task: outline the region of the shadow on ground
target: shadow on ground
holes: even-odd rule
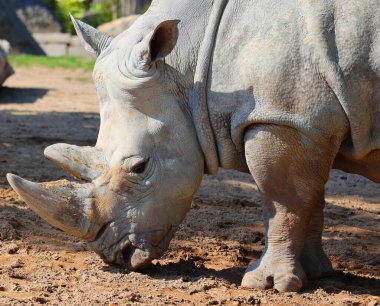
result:
[[[48,93],[49,89],[43,88],[18,88],[0,87],[0,104],[7,104],[16,103],[18,104],[33,103],[42,98]]]

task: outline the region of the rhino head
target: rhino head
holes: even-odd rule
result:
[[[93,75],[100,104],[101,123],[96,147],[82,147],[65,144],[57,144],[47,147],[44,153],[46,157],[59,165],[79,180],[72,182],[66,180],[47,183],[33,183],[12,174],[7,175],[9,183],[37,214],[54,226],[86,241],[106,262],[121,265],[133,270],[148,266],[152,259],[160,257],[167,248],[176,229],[191,206],[193,196],[199,186],[204,170],[204,159],[193,124],[176,83],[170,73],[171,67],[163,60],[175,47],[179,33],[177,20],[168,20],[140,31],[127,31],[114,39],[80,21],[73,19],[76,30],[86,49],[98,55]]]

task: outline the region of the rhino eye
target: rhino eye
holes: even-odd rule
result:
[[[130,172],[137,173],[135,174],[140,174],[144,172],[146,168],[146,166],[148,162],[148,160],[145,160],[141,161],[131,167]]]

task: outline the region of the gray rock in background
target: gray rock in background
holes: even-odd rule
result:
[[[40,5],[34,4],[36,5],[26,5],[17,9],[16,11],[17,15],[31,33],[42,33],[61,32],[62,28],[60,24],[55,20],[52,14],[46,7]]]
[[[7,60],[7,54],[9,53],[10,49],[10,45],[8,41],[4,40],[0,40],[0,86],[3,84],[6,79],[14,73],[14,71],[10,65]]]
[[[123,17],[101,25],[97,29],[109,35],[114,37],[116,36],[131,26],[140,15],[128,15],[130,16]]]
[[[10,8],[4,0],[0,0],[0,39],[6,39],[10,43],[12,47],[11,52],[13,54],[22,53],[40,55],[45,55],[45,53],[34,39],[25,26],[20,20],[14,11]]]
[[[79,39],[76,35],[73,36],[67,33],[34,33],[33,37],[39,44],[44,51],[48,56],[54,56],[73,55],[88,58],[95,58],[95,56],[84,49]]]
[[[68,52],[68,47],[71,41],[71,35],[66,33],[34,33],[33,35],[34,39],[38,42],[41,47],[48,56],[59,56],[66,55]]]

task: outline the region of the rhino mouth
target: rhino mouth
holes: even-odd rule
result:
[[[172,226],[168,229],[164,230],[160,230],[148,231],[139,233],[129,232],[123,233],[118,240],[111,234],[116,232],[115,221],[110,221],[103,225],[103,226],[99,231],[95,240],[89,243],[91,249],[99,255],[106,263],[126,268],[131,271],[135,271],[145,268],[151,264],[152,260],[161,257],[166,250],[171,239],[175,231]],[[147,241],[152,239],[154,241],[149,243]]]

